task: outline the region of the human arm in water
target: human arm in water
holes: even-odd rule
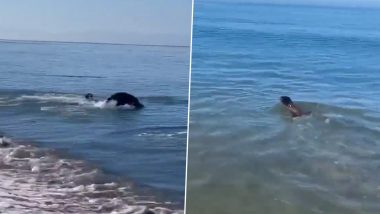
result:
[[[290,113],[291,113],[292,117],[299,117],[304,115],[308,115],[312,113],[310,112],[303,112],[301,108],[300,108],[294,104],[290,97],[286,96],[281,96],[280,99],[281,103],[287,108]]]

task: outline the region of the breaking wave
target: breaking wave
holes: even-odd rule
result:
[[[158,202],[155,197],[148,194],[137,194],[132,183],[122,183],[111,179],[94,167],[88,165],[82,161],[63,158],[54,151],[40,148],[21,142],[15,142],[9,138],[1,137],[0,142],[1,146],[0,151],[0,177],[2,181],[0,185],[0,211],[8,213],[116,213],[120,214],[125,213],[139,213],[143,214],[154,213],[183,213],[182,211],[170,209],[174,206],[169,202]]]

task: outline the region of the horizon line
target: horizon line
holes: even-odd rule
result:
[[[243,0],[239,0],[234,2],[235,3],[245,3],[257,5],[268,6],[283,6],[287,7],[291,6],[300,7],[313,7],[326,8],[345,9],[365,9],[376,10],[380,10],[380,5],[378,6],[373,6],[365,5],[367,6],[357,5],[333,5],[321,4],[293,3],[288,3],[278,2],[280,3],[272,2],[256,2]],[[216,3],[221,2],[228,3],[232,3],[231,1],[227,0],[211,0],[211,2]]]
[[[149,44],[129,43],[123,43],[103,42],[96,42],[76,41],[69,41],[49,40],[40,40],[16,39],[10,39],[0,38],[0,42],[7,43],[66,43],[70,44],[74,43],[81,44],[90,44],[109,45],[116,45],[135,46],[144,46],[163,47],[183,48],[187,48],[191,46],[190,45],[186,46],[187,45],[176,45],[156,44]]]

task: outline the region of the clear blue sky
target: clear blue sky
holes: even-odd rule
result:
[[[156,44],[173,45],[179,45],[188,46],[190,43],[191,21],[191,15],[192,0],[0,0],[0,39],[35,40],[74,41],[120,43]]]

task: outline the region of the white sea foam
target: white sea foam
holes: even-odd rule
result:
[[[18,103],[10,102],[9,103],[9,99],[6,97],[0,97],[0,106],[5,106],[3,107],[10,106],[15,106],[19,105]]]
[[[81,161],[60,158],[50,151],[46,151],[29,145],[20,145],[13,142],[8,138],[0,138],[2,141],[10,143],[0,148],[0,195],[0,213],[15,213],[19,214],[28,213],[116,213],[120,214],[125,213],[147,213],[151,211],[162,214],[175,213],[184,213],[181,211],[177,211],[165,208],[163,204],[156,201],[153,196],[140,196],[135,193],[132,187],[126,184],[124,185],[114,182],[106,182],[101,179],[103,176],[99,170],[89,167]]]
[[[179,132],[175,133],[179,135],[187,134],[187,131],[181,131]]]
[[[108,102],[105,100],[95,101],[91,101],[87,100],[82,96],[70,94],[66,94],[46,93],[47,94],[33,95],[22,95],[14,100],[17,101],[36,101],[39,103],[50,103],[75,104],[81,107],[85,108],[108,109],[116,109],[114,108],[123,109],[134,109],[134,107],[126,104],[126,105],[116,107],[116,101],[112,101]],[[40,106],[41,111],[62,111],[62,106]],[[69,105],[63,105],[63,107],[70,108],[65,110],[74,111],[78,110],[74,107]],[[0,101],[0,105],[10,105],[9,101]]]
[[[36,100],[42,102],[53,102],[68,103],[79,104],[83,104],[87,103],[86,99],[81,96],[77,95],[64,94],[48,93],[47,94],[35,95],[22,95],[15,100],[19,100],[21,101],[26,100]]]
[[[133,107],[127,105],[118,107],[116,107],[116,101],[112,101],[108,102],[105,100],[101,101],[99,101],[91,102],[91,105],[87,107],[93,107],[103,109],[117,108],[121,108],[132,109]]]
[[[51,111],[56,109],[58,107],[54,106],[43,106],[39,109],[41,109],[41,111]]]

